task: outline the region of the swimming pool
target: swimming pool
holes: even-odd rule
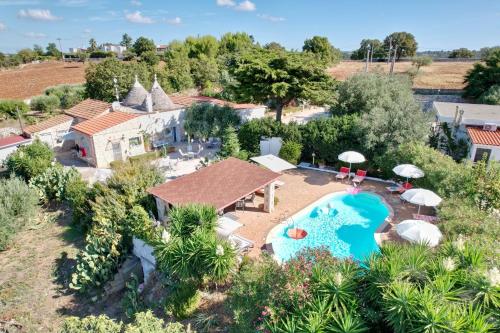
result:
[[[372,253],[379,250],[374,234],[377,229],[390,214],[390,209],[378,195],[366,192],[356,194],[340,193],[332,193],[322,198],[293,216],[285,222],[275,227],[268,235],[267,242],[272,244],[276,259],[281,262],[291,259],[299,251],[308,247],[312,248],[326,246],[335,257],[342,258],[352,257],[357,260],[362,260]],[[291,239],[287,233],[290,228],[302,228],[308,233],[304,239]]]

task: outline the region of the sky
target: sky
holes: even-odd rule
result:
[[[151,38],[158,44],[165,44],[174,39],[183,39],[188,36],[210,34],[219,37],[226,32],[244,31],[250,34],[261,44],[276,41],[288,48],[301,49],[304,40],[315,35],[327,36],[334,46],[343,50],[355,50],[363,38],[382,38],[395,31],[406,31],[414,34],[419,46],[419,51],[430,50],[447,50],[463,47],[478,49],[485,46],[500,45],[500,0],[388,0],[382,1],[362,0],[141,0],[0,0],[0,52],[15,52],[22,48],[39,44],[44,46],[59,39],[64,51],[71,47],[87,47],[89,38],[95,38],[99,44],[107,42],[118,43],[125,32],[135,38],[142,36]]]

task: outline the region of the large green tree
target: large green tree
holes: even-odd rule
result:
[[[142,36],[135,41],[133,45],[133,49],[137,56],[142,56],[143,53],[150,51],[156,51],[156,46],[153,40]]]
[[[133,44],[133,40],[131,36],[126,33],[122,35],[122,41],[121,39],[120,45],[126,47],[127,49],[131,49]]]
[[[97,51],[97,49],[98,49],[96,40],[93,38],[92,37],[89,41],[89,46],[88,51],[91,52]]]
[[[218,51],[219,55],[231,55],[241,53],[250,49],[254,46],[254,41],[253,37],[244,32],[238,32],[234,33],[227,33],[222,36],[219,42],[219,46]]]
[[[187,107],[184,122],[184,129],[189,135],[198,137],[207,138],[212,136],[215,137],[220,137],[228,126],[236,127],[240,124],[241,120],[237,112],[229,106],[220,106],[207,103],[202,103],[200,104],[194,104],[188,108]]]
[[[397,51],[396,55],[397,61],[402,57],[412,57],[416,55],[418,44],[413,34],[406,32],[394,32],[386,37],[384,40],[384,47],[387,51],[391,45]]]
[[[276,104],[276,120],[281,121],[283,107],[293,100],[298,98],[310,100],[314,103],[332,103],[335,81],[326,72],[324,63],[317,61],[317,57],[310,55],[309,51],[305,53],[291,52],[276,52],[263,49],[258,49],[241,56],[230,69],[231,74],[238,82],[230,88],[240,100],[264,103],[272,101]]]
[[[339,90],[338,102],[332,109],[333,115],[346,114],[354,114],[360,117],[359,129],[363,139],[363,149],[368,153],[369,157],[379,156],[405,142],[422,142],[426,140],[429,133],[430,122],[422,111],[412,92],[410,80],[404,77],[376,74],[359,74],[348,79],[340,85]]]
[[[323,61],[328,65],[331,65],[339,62],[342,57],[340,50],[336,49],[329,41],[327,37],[315,36],[310,39],[306,39],[302,48],[304,52],[310,52],[316,55]]]
[[[466,48],[458,48],[460,49],[455,49],[449,54],[449,58],[470,58],[474,57],[474,52]]]
[[[55,43],[49,43],[47,47],[46,48],[46,55],[58,58],[60,58],[62,54],[58,48],[57,47]]]
[[[210,35],[195,37],[187,37],[185,41],[186,45],[189,50],[189,58],[199,58],[202,54],[209,58],[215,59],[218,51],[219,44],[216,38]]]
[[[370,57],[374,59],[379,59],[387,57],[387,53],[382,42],[377,39],[363,39],[360,44],[360,47],[351,54],[351,60],[362,60],[366,59],[368,47],[370,46],[370,49],[373,50],[373,56]]]
[[[188,55],[189,51],[187,47],[183,42],[173,40],[168,46],[164,56],[165,66],[160,76],[160,80],[162,80],[162,86],[166,86],[168,91],[180,91],[191,88],[195,85],[194,84],[191,74],[191,69],[190,60]]]
[[[145,63],[128,62],[123,62],[113,58],[108,58],[96,64],[92,64],[86,69],[85,76],[86,80],[85,87],[87,97],[111,102],[116,99],[113,78],[117,79],[118,90],[120,98],[124,98],[133,84],[135,75],[138,75],[140,81],[144,83],[146,87],[151,80],[152,74],[152,69]]]
[[[484,95],[493,93],[493,91],[489,91],[494,85],[500,85],[500,48],[491,52],[484,62],[484,63],[479,62],[473,65],[475,66],[467,73],[465,80],[466,86],[464,95],[467,97],[471,97],[476,99],[480,98]]]

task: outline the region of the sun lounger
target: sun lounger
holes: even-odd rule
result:
[[[347,176],[348,177],[350,171],[349,168],[345,167],[341,167],[340,170],[340,172],[336,175],[336,179],[344,180]]]
[[[182,149],[179,148],[178,151],[180,155],[183,160],[191,158],[189,157],[191,156],[187,153],[184,153],[182,150]]]
[[[252,241],[245,238],[239,235],[233,234],[228,237],[229,242],[232,244],[234,248],[238,250],[240,253],[248,251],[251,248],[253,248],[254,244]]]
[[[352,180],[353,184],[358,184],[358,185],[362,183],[366,177],[367,171],[359,169],[358,169],[355,176]]]
[[[426,215],[420,214],[413,214],[413,218],[417,220],[420,220],[431,223],[435,223],[435,222],[439,221],[439,218],[435,216]]]

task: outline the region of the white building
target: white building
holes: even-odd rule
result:
[[[473,104],[463,103],[433,102],[433,108],[436,113],[436,125],[439,130],[443,123],[447,123],[456,139],[466,139],[469,145],[469,153],[468,158],[473,161],[480,160],[485,153],[489,160],[495,160],[500,161],[500,105]]]
[[[10,154],[16,151],[20,146],[30,144],[33,140],[19,135],[11,135],[11,136],[0,138],[0,166],[2,166],[4,162]]]
[[[126,50],[127,48],[124,46],[117,44],[116,44],[107,43],[100,46],[100,50],[107,52],[112,52],[114,53],[119,57],[123,56],[123,54]]]

